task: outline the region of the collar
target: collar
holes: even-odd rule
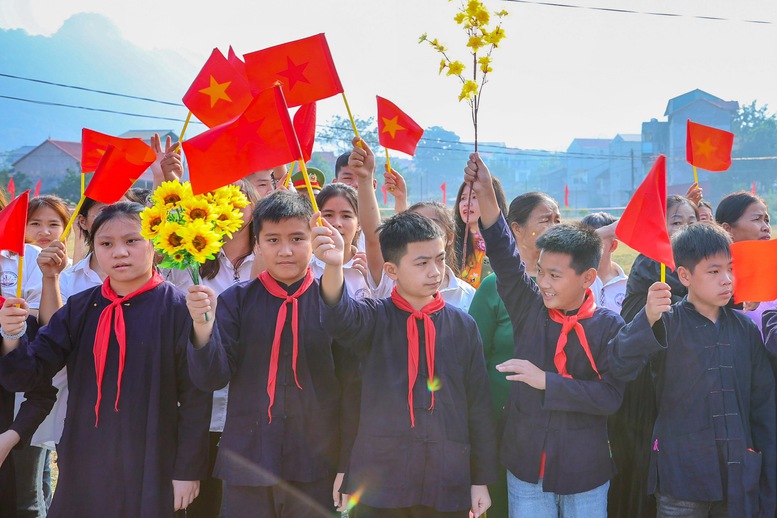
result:
[[[441,285],[438,291],[441,293],[445,292],[450,291],[458,290],[459,288],[458,278],[450,268],[446,265],[445,269],[448,279],[448,283],[445,287]]]

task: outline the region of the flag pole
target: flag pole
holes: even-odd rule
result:
[[[663,283],[667,282],[666,281],[666,265],[663,263],[661,263],[660,274],[660,281]]]
[[[346,97],[344,91],[341,93],[353,130],[356,138],[361,139],[361,138],[356,125]]]
[[[389,153],[389,149],[384,147],[385,151],[386,159],[386,172],[392,175],[393,178]],[[393,193],[395,188],[391,187],[390,186],[389,191]]]
[[[80,177],[81,175],[80,182],[80,196],[83,197],[85,190],[85,174],[82,170]]]
[[[174,152],[178,152],[179,149],[182,141],[184,140],[184,137],[190,121],[192,114],[191,110],[189,111],[186,118],[179,138],[173,151]]]
[[[694,182],[695,183],[697,184],[698,187],[698,175],[697,168],[694,164],[693,168]]]
[[[303,177],[308,194],[309,195],[314,213],[319,212],[319,209],[312,188],[308,174],[307,168],[303,160],[299,161],[303,175]],[[319,216],[319,225],[323,226],[321,219]]]
[[[291,177],[294,171],[294,169],[297,163],[297,161],[293,161],[287,173],[284,185],[285,188],[288,188],[291,182]]]
[[[71,217],[66,226],[60,239],[60,241],[64,243],[66,240],[75,220],[76,219],[81,208],[84,202],[86,197],[82,193],[82,195]]]
[[[16,298],[22,298],[22,287],[23,271],[24,255],[20,254],[18,257],[18,272],[17,283]]]

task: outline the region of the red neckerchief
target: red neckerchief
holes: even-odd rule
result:
[[[288,303],[292,304],[291,328],[293,340],[292,365],[295,382],[298,388],[302,389],[297,378],[297,372],[296,368],[298,353],[298,298],[314,283],[314,276],[309,267],[301,285],[295,293],[290,295],[266,270],[259,274],[258,278],[270,295],[284,300],[278,312],[274,337],[272,346],[267,386],[267,392],[269,396],[268,414],[270,424],[272,420],[271,409],[274,403],[282,332],[285,325]]]
[[[550,318],[554,321],[562,324],[562,329],[558,340],[554,357],[554,363],[558,371],[563,377],[572,378],[572,375],[568,373],[566,365],[567,361],[567,357],[564,349],[567,342],[569,332],[574,329],[584,351],[594,371],[601,381],[601,376],[598,371],[590,349],[584,329],[578,321],[592,317],[596,308],[594,297],[590,289],[587,288],[583,303],[576,314],[572,315],[566,315],[561,311],[557,309],[548,309]]]
[[[113,325],[119,348],[119,362],[117,382],[117,393],[114,410],[119,411],[118,405],[120,397],[123,372],[125,364],[126,348],[126,331],[122,304],[134,297],[150,290],[165,281],[158,272],[154,271],[149,281],[137,290],[123,297],[119,297],[110,285],[110,277],[106,278],[102,286],[101,293],[111,303],[103,309],[98,321],[93,350],[95,365],[97,389],[97,400],[95,406],[96,421],[95,426],[97,427],[99,420],[99,410],[102,393],[101,389],[111,334],[111,324],[113,316]]]
[[[413,399],[413,388],[418,375],[420,341],[417,320],[422,319],[424,323],[426,354],[430,387],[434,379],[434,367],[436,330],[430,315],[442,309],[445,305],[445,301],[437,291],[434,296],[434,300],[419,310],[415,310],[398,292],[396,286],[392,290],[391,297],[392,301],[397,308],[410,313],[407,322],[408,356],[408,403],[410,411],[411,427],[415,427]],[[434,392],[432,391],[430,411],[434,406]]]

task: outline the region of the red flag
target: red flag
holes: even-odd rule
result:
[[[751,193],[754,195],[756,195],[756,181],[753,181],[751,187]]]
[[[442,192],[442,203],[443,205],[447,205],[447,183],[443,182],[440,187],[440,188]]]
[[[565,184],[564,191],[564,207],[569,207],[569,193],[570,193],[569,189],[568,184]]]
[[[240,116],[250,103],[252,99],[250,88],[244,76],[233,67],[218,49],[214,49],[210,57],[194,80],[189,89],[183,97],[183,102],[196,117],[210,128],[231,121]]]
[[[12,176],[9,180],[7,188],[11,200],[15,199],[15,186],[13,177]]]
[[[230,45],[228,53],[227,59],[229,63],[242,78],[248,83],[246,72],[245,64],[243,60],[238,57]]]
[[[24,248],[29,196],[29,191],[25,191],[20,196],[9,203],[0,213],[0,250],[5,250],[16,253],[20,255],[24,255]]]
[[[674,271],[675,267],[670,240],[666,224],[666,174],[665,155],[660,155],[649,173],[635,192],[618,223],[615,232],[617,238],[632,248],[653,260],[664,264]]]
[[[287,105],[291,107],[303,105],[341,93],[343,89],[324,34],[320,34],[310,37],[285,43],[244,55],[247,74],[252,91],[256,93],[281,82]]]
[[[316,111],[316,103],[314,102],[302,106],[298,109],[293,118],[293,126],[297,136],[302,152],[305,163],[309,161],[311,157],[315,139]]]
[[[120,200],[155,159],[138,162],[133,161],[134,157],[128,156],[124,151],[113,146],[109,145],[96,169],[92,178],[85,190],[84,195],[96,201],[107,204],[111,204]]]
[[[386,205],[388,204],[388,190],[385,184],[384,183],[381,187],[381,191],[383,195],[383,204]]]
[[[777,239],[767,240],[752,240],[735,242],[731,246],[732,264],[734,279],[734,296],[736,304],[743,301],[752,302],[763,302],[777,299]]]
[[[280,86],[274,86],[259,93],[243,114],[236,120],[209,130],[184,142],[183,146],[189,165],[191,184],[195,194],[205,193],[231,183],[258,170],[267,169],[301,159],[301,151],[288,112]]]
[[[81,165],[82,173],[89,173],[94,172],[102,159],[109,145],[112,145],[127,155],[135,163],[139,163],[147,161],[153,162],[156,156],[153,150],[142,140],[138,138],[121,138],[101,133],[85,128],[82,129],[82,156]]]
[[[423,129],[410,117],[391,102],[377,95],[377,102],[378,124],[379,143],[386,148],[400,151],[412,156],[415,153],[417,145],[423,134]]]
[[[39,179],[35,186],[34,191],[33,197],[39,197],[40,195],[40,190],[42,185],[42,181],[43,180]]]
[[[708,171],[718,172],[727,170],[731,165],[731,152],[733,144],[734,135],[730,132],[695,123],[687,120],[686,160],[689,164]]]

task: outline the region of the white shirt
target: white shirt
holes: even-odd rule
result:
[[[37,264],[37,259],[41,249],[31,244],[25,244],[25,250],[22,277],[22,297],[28,304],[31,309],[39,309],[42,286],[42,274]],[[17,287],[19,258],[17,254],[4,250],[0,254],[0,265],[2,269],[0,275],[0,292],[4,298],[15,298],[17,294]]]
[[[594,295],[596,304],[600,307],[606,308],[620,314],[625,296],[626,288],[628,277],[620,266],[613,262],[612,264],[619,273],[605,284],[602,281],[598,276],[591,287],[592,292]]]
[[[102,285],[103,281],[97,273],[90,266],[90,261],[92,257],[92,252],[73,266],[63,271],[60,275],[59,283],[63,303],[66,303],[71,296],[91,288]]]
[[[466,312],[468,311],[476,291],[470,284],[456,276],[450,268],[446,264],[446,275],[448,279],[447,285],[440,285],[439,292],[445,302]],[[375,298],[385,298],[390,297],[393,289],[396,284],[395,281],[386,276],[385,271],[380,283],[373,291]]]
[[[345,285],[351,298],[355,299],[368,298],[373,298],[373,290],[362,272],[353,267],[353,258],[349,262],[343,265],[343,273]],[[323,274],[326,264],[313,256],[309,266],[316,280],[319,280]]]
[[[239,267],[235,268],[222,249],[216,256],[220,266],[218,273],[213,279],[200,279],[200,283],[213,289],[217,295],[239,282],[251,280],[251,271],[254,260],[253,252],[245,258]],[[214,392],[210,428],[210,432],[223,432],[227,409],[229,384],[227,386]],[[159,271],[166,280],[186,292],[193,282],[188,271],[177,269],[164,269]]]

